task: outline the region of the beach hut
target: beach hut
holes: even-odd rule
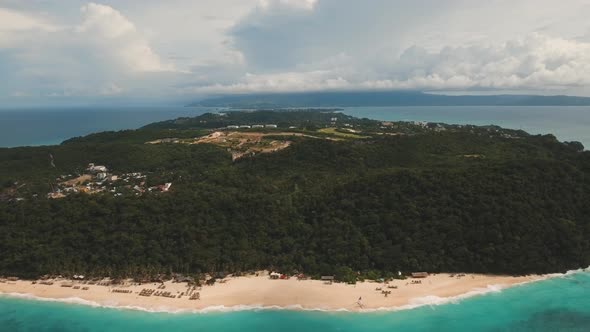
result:
[[[425,278],[429,276],[430,275],[426,272],[414,272],[412,273],[411,274],[412,278]]]
[[[333,276],[321,276],[321,280],[329,284],[332,284],[334,281],[335,277]]]

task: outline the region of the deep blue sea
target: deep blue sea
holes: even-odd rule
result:
[[[150,313],[141,311],[113,309],[72,304],[21,299],[0,295],[0,331],[126,331],[213,331],[217,332],[234,331],[252,332],[257,331],[343,331],[454,331],[590,331],[590,272],[581,272],[440,305],[425,306],[416,309],[392,312],[366,313],[345,313],[266,311],[247,311],[216,313]],[[152,122],[184,116],[193,116],[218,109],[174,107],[88,108],[0,110],[0,147],[56,144],[68,138],[101,131],[137,128]],[[344,109],[345,114],[382,120],[424,121],[483,125],[494,124],[509,128],[522,129],[531,133],[553,133],[561,140],[577,140],[590,147],[590,107],[359,107]]]
[[[92,107],[36,109],[0,109],[0,147],[30,146],[58,144],[69,138],[105,131],[128,129],[136,129],[144,125],[154,122],[188,116],[196,116],[208,111],[213,111],[217,109],[169,106],[157,107]]]
[[[149,123],[184,116],[195,116],[208,111],[216,111],[220,109],[171,106],[170,107],[86,107],[56,109],[0,109],[0,147],[10,147],[28,145],[43,145],[58,144],[67,138],[108,130],[134,129]],[[508,128],[521,129],[534,134],[552,133],[563,141],[577,140],[590,147],[590,107],[560,107],[551,106],[547,107],[363,107],[345,108],[344,113],[359,117],[365,117],[380,120],[396,120],[442,122],[453,124],[498,125]]]
[[[19,299],[0,295],[0,331],[86,331],[90,332],[99,331],[141,331],[145,332],[160,331],[178,331],[251,332],[262,331],[267,332],[316,331],[320,332],[407,331],[471,332],[530,331],[548,332],[565,331],[590,331],[590,272],[579,272],[567,275],[456,301],[446,304],[419,307],[415,309],[390,312],[356,313],[341,313],[278,311],[245,311],[218,313],[150,313],[141,311],[101,308],[72,304]]]

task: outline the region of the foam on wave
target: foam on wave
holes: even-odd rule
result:
[[[5,295],[10,297],[31,300],[46,302],[55,302],[109,309],[142,311],[154,313],[162,313],[177,314],[188,313],[201,314],[229,312],[250,311],[304,311],[327,312],[358,312],[345,308],[307,308],[297,304],[286,306],[245,305],[227,306],[221,305],[208,307],[201,309],[181,309],[164,306],[149,308],[138,306],[124,306],[120,305],[115,301],[104,303],[100,303],[76,297],[62,298],[49,298],[41,297],[26,293],[4,293],[0,292],[0,295]],[[362,309],[357,311],[364,313],[409,310],[425,306],[435,306],[458,302],[471,297],[493,293],[497,293],[507,288],[505,285],[498,284],[476,289],[456,296],[450,297],[429,296],[413,298],[408,305],[392,307],[383,307],[371,309]],[[548,279],[562,277],[566,277],[585,272],[590,272],[590,266],[589,268],[568,271],[565,273],[559,273],[543,275],[538,279],[508,286],[510,288]]]

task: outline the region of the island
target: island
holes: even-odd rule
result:
[[[136,130],[105,132],[70,139],[57,146],[0,148],[0,292],[26,294],[51,298],[78,298],[95,303],[147,308],[203,309],[213,307],[278,307],[331,310],[369,310],[417,305],[435,295],[439,299],[485,292],[501,287],[542,279],[548,274],[590,266],[590,153],[579,142],[560,142],[552,135],[531,135],[523,131],[497,127],[418,122],[392,122],[355,118],[331,109],[227,111],[154,123]]]

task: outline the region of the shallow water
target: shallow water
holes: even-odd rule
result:
[[[0,330],[5,331],[215,331],[287,331],[351,331],[516,331],[590,331],[590,272],[580,272],[468,298],[442,305],[427,305],[416,309],[388,312],[362,313],[342,313],[281,311],[277,310],[172,314],[90,307],[81,305],[18,299],[0,295]]]

